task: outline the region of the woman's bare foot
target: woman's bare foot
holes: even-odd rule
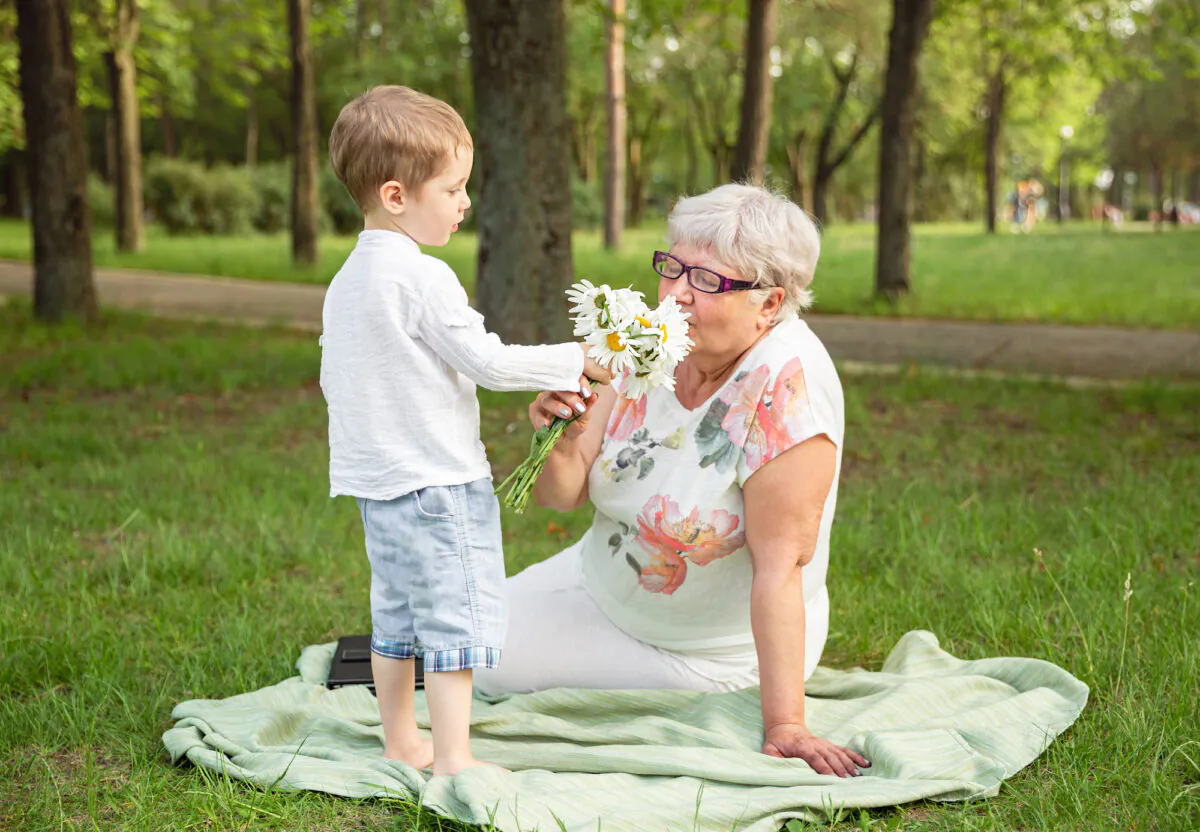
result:
[[[433,776],[454,776],[467,769],[479,766],[488,766],[509,774],[512,771],[491,763],[480,761],[471,756],[466,756],[444,761],[439,760],[434,762]]]
[[[434,758],[433,744],[431,739],[422,737],[413,745],[408,745],[392,749],[385,749],[384,758],[399,760],[408,764],[419,770],[425,769],[434,765]]]

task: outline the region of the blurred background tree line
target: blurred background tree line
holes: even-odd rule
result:
[[[563,22],[571,221],[576,228],[608,225],[615,244],[620,228],[662,218],[676,198],[742,176],[758,177],[790,194],[824,224],[877,218],[881,199],[880,158],[894,139],[884,95],[893,22],[917,26],[908,44],[921,59],[910,112],[900,114],[912,137],[897,144],[906,177],[907,209],[916,221],[968,220],[993,230],[1019,180],[1039,180],[1055,213],[1092,218],[1110,203],[1137,217],[1167,216],[1172,205],[1200,197],[1200,0],[577,0],[566,0]],[[354,233],[362,220],[323,160],[328,132],[342,104],[372,84],[402,83],[448,101],[477,127],[468,6],[503,14],[504,3],[479,0],[314,0],[3,0],[0,4],[0,213],[27,217],[30,200],[20,82],[18,7],[61,6],[69,16],[88,165],[87,194],[94,226],[113,229],[119,249],[138,250],[146,217],[173,232],[223,234],[292,230],[297,260],[314,258],[317,231]],[[555,5],[517,2],[534,16]]]

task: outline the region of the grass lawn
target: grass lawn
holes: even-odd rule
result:
[[[834,225],[825,236],[816,281],[817,311],[825,313],[1119,325],[1166,328],[1200,328],[1200,229],[1183,227],[1154,234],[1145,226],[1129,226],[1123,233],[1104,233],[1094,224],[1071,224],[1062,229],[1046,222],[1033,235],[985,235],[974,225],[917,226],[913,249],[913,294],[895,307],[872,300],[875,230],[869,225]],[[111,232],[96,235],[95,257],[98,265],[288,281],[327,283],[354,244],[354,237],[325,237],[321,242],[321,261],[315,268],[299,269],[290,264],[290,243],[286,237],[172,238],[152,226],[146,252],[134,255],[115,254]],[[577,277],[653,291],[656,279],[648,264],[652,250],[662,247],[665,225],[629,231],[619,254],[603,251],[598,233],[580,232],[573,237]],[[431,251],[450,263],[470,289],[474,282],[476,237],[466,233],[456,236],[447,248]],[[0,258],[29,259],[29,229],[24,223],[0,220]]]
[[[0,308],[0,769],[0,829],[448,829],[400,804],[258,790],[167,762],[159,741],[174,703],[184,699],[225,697],[286,679],[302,646],[369,629],[368,573],[355,506],[327,496],[325,410],[317,383],[318,347],[312,335],[113,316],[95,330],[35,326],[23,301]],[[991,800],[968,804],[926,804],[862,813],[839,825],[845,829],[1200,829],[1199,599],[1200,519],[1200,390],[1154,386],[1080,392],[1046,384],[953,379],[915,371],[904,376],[847,378],[847,448],[829,583],[834,607],[826,664],[876,668],[903,632],[932,629],[950,652],[967,659],[1020,654],[1059,663],[1092,686],[1092,698],[1080,721]],[[510,573],[554,553],[586,529],[588,513],[505,515]],[[526,395],[483,395],[485,438],[499,474],[511,468],[527,449]],[[1040,245],[1042,240],[999,239],[995,246]]]

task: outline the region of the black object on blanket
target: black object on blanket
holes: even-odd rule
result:
[[[343,636],[338,640],[326,684],[329,689],[350,685],[367,685],[373,694],[375,690],[371,666],[370,636],[366,635]],[[415,659],[416,687],[423,688],[423,660],[419,657]]]

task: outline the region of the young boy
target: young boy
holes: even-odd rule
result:
[[[329,139],[332,167],[364,214],[365,230],[328,289],[323,308],[321,386],[328,405],[331,494],[357,497],[371,569],[372,667],[385,737],[385,756],[448,776],[476,764],[468,743],[473,667],[496,667],[506,631],[505,580],[499,511],[480,434],[476,384],[495,390],[588,390],[586,377],[606,383],[611,375],[586,357],[585,345],[507,346],[487,331],[451,268],[418,247],[446,245],[470,205],[465,189],[473,163],[472,139],[459,115],[447,104],[401,86],[374,87],[343,108]],[[414,712],[414,656],[423,655],[433,743],[419,735]]]

